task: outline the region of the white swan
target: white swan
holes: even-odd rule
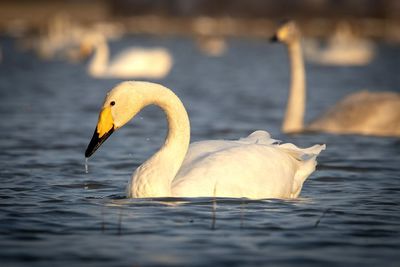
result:
[[[32,40],[33,43],[31,45],[35,50],[38,56],[42,59],[49,60],[58,57],[62,52],[64,50],[71,45],[71,31],[70,29],[74,27],[71,18],[67,14],[63,13],[58,13],[49,19],[45,29],[42,29],[40,36],[36,39]],[[30,46],[27,42],[22,46]]]
[[[108,93],[101,111],[96,129],[85,153],[85,157],[90,157],[96,150],[111,134],[129,121],[144,107],[153,104],[158,106],[165,112],[168,123],[168,133],[164,144],[161,149],[141,165],[133,174],[127,191],[128,197],[210,197],[214,196],[223,197],[274,198],[294,198],[299,195],[304,181],[315,169],[317,156],[326,145],[315,145],[309,148],[301,149],[290,143],[280,144],[264,131],[257,131],[245,138],[234,141],[217,140],[196,142],[189,146],[190,136],[190,127],[188,115],[181,101],[172,91],[158,84],[146,82],[130,81],[118,85]]]
[[[304,51],[306,60],[316,63],[324,65],[351,66],[361,66],[370,63],[374,57],[375,51],[373,43],[370,41],[362,39],[356,36],[347,22],[342,22],[337,25],[336,31],[324,47],[320,47],[318,43],[314,40],[306,40],[304,43]]]
[[[170,71],[173,61],[169,51],[163,48],[152,48],[146,49],[137,47],[133,47],[124,51],[118,55],[109,63],[109,50],[106,40],[102,34],[91,34],[84,39],[82,43],[82,49],[88,51],[95,50],[94,55],[89,64],[88,71],[91,76],[101,78],[135,78],[137,77],[159,79],[165,77]]]
[[[222,37],[209,35],[199,35],[195,37],[195,39],[196,43],[201,52],[206,55],[212,57],[217,57],[221,56],[226,53],[226,52],[228,48],[226,40]]]
[[[272,40],[278,40],[286,44],[288,49],[290,61],[291,73],[291,81],[287,108],[282,128],[283,132],[288,133],[293,133],[307,131],[319,131],[340,134],[354,134],[384,136],[400,136],[400,94],[392,92],[374,92],[362,91],[354,93],[348,96],[331,108],[323,115],[306,126],[304,126],[304,119],[306,96],[306,88],[305,69],[301,49],[301,33],[297,26],[294,22],[287,22],[280,27]]]

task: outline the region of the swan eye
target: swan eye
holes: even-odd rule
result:
[[[116,105],[115,104],[115,101],[111,101],[110,104],[112,106]]]

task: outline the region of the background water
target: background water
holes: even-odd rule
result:
[[[104,94],[120,80],[95,80],[86,74],[84,63],[72,64],[59,61],[43,62],[29,52],[19,53],[10,39],[1,39],[4,57],[0,67],[1,175],[0,192],[0,258],[3,266],[156,266],[160,265],[201,266],[264,266],[322,266],[398,266],[400,259],[400,139],[319,134],[287,136],[279,133],[288,89],[288,71],[286,51],[283,46],[260,40],[229,39],[230,51],[222,58],[209,58],[200,54],[190,39],[169,38],[164,39],[143,36],[126,38],[111,44],[113,54],[128,45],[164,45],[172,51],[176,63],[169,76],[159,82],[173,89],[181,98],[190,113],[193,141],[204,139],[234,139],[245,136],[257,129],[267,129],[275,138],[305,146],[325,142],[328,148],[320,155],[318,168],[305,183],[300,199],[294,200],[257,200],[217,199],[214,213],[212,199],[125,199],[124,194],[131,172],[161,145],[166,132],[163,114],[156,108],[148,108],[126,127],[115,133],[90,159],[89,174],[85,174],[83,153],[92,135]],[[400,91],[400,47],[380,44],[377,57],[371,65],[364,67],[324,67],[308,64],[308,90],[307,119],[311,119],[347,94],[360,89]]]

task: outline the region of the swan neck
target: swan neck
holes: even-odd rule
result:
[[[100,40],[95,43],[95,50],[94,55],[89,65],[89,72],[94,76],[99,76],[103,74],[104,73],[108,63],[109,57],[109,51],[108,46],[105,40]]]
[[[305,71],[300,38],[288,44],[288,49],[290,64],[290,70],[291,80],[288,99],[286,112],[282,128],[283,132],[288,133],[299,132],[303,129],[306,97],[305,84],[306,84],[305,75]]]
[[[187,112],[179,98],[171,91],[163,87],[152,87],[144,92],[145,102],[144,106],[151,105],[157,105],[162,109],[166,117],[168,125],[168,132],[163,146],[149,159],[139,167],[132,178],[130,197],[167,197],[171,196],[171,185],[182,164],[188,150],[190,139],[190,124]]]

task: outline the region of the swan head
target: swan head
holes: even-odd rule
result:
[[[128,81],[119,84],[110,91],[107,94],[100,112],[98,122],[91,140],[85,152],[85,157],[90,157],[112,133],[123,126],[139,112],[145,104],[142,90],[148,83],[144,82]]]
[[[96,44],[105,42],[105,38],[102,34],[94,32],[93,33],[89,33],[84,36],[80,42],[80,54],[81,56],[86,57],[90,55],[93,51],[95,48]]]
[[[300,37],[300,31],[297,25],[294,21],[287,21],[283,23],[282,23],[275,33],[273,37],[271,37],[271,41],[276,42],[290,43],[299,39]]]

